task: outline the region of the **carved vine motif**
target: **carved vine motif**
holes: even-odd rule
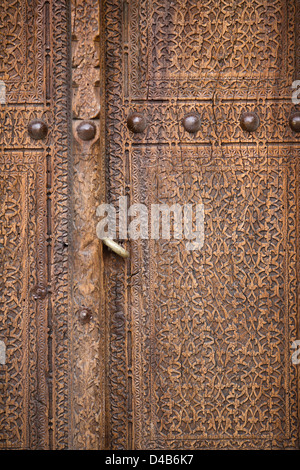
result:
[[[2,301],[1,338],[7,346],[7,352],[6,365],[0,367],[6,371],[6,380],[2,385],[0,416],[1,428],[1,439],[5,446],[11,447],[16,446],[26,446],[28,441],[26,433],[26,422],[29,417],[29,404],[24,400],[30,381],[31,370],[28,360],[24,361],[24,355],[28,342],[27,333],[31,322],[29,315],[32,305],[28,288],[29,283],[28,274],[29,264],[31,271],[31,282],[36,283],[36,271],[34,267],[34,259],[26,242],[28,238],[33,244],[35,240],[36,222],[29,223],[28,216],[32,212],[35,201],[29,195],[36,181],[36,176],[32,160],[26,158],[27,168],[24,163],[20,166],[15,164],[21,159],[12,157],[10,161],[10,169],[15,172],[13,176],[5,170],[2,157],[1,166],[2,175],[1,187],[1,246],[1,259],[3,264],[2,285],[1,291],[2,295]],[[6,402],[11,397],[10,413],[6,413]],[[17,417],[21,418],[18,425]],[[13,333],[9,330],[13,327]]]
[[[74,92],[72,108],[74,118],[87,119],[91,119],[98,116],[100,107],[99,99],[96,95],[96,91],[95,84],[100,81],[99,70],[99,46],[95,41],[99,40],[99,4],[98,0],[92,0],[88,1],[80,0],[74,0],[72,3],[72,33],[73,43],[75,47],[72,60],[73,70],[72,76]]]

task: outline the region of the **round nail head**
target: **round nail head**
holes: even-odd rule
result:
[[[86,308],[82,308],[79,312],[78,315],[81,322],[82,323],[84,324],[90,322],[90,321],[92,317],[92,313],[90,309]]]
[[[186,115],[185,115],[183,119],[182,120],[182,124],[185,130],[190,133],[195,133],[200,129],[201,125],[201,121],[200,116],[196,113],[190,113]]]
[[[48,291],[47,286],[43,285],[36,285],[32,290],[32,295],[35,300],[40,300],[44,299],[47,295]]]
[[[77,134],[80,139],[84,141],[89,141],[94,139],[96,134],[96,127],[94,123],[90,121],[82,121],[77,127]]]
[[[145,130],[147,126],[147,122],[145,118],[141,113],[135,112],[128,116],[127,123],[128,128],[131,132],[136,133],[141,133]]]
[[[39,119],[33,119],[28,125],[28,132],[31,138],[35,140],[39,140],[43,139],[47,136],[48,130],[48,128],[45,122]]]
[[[242,114],[240,122],[241,128],[245,131],[249,132],[253,132],[257,130],[260,124],[260,120],[258,116],[255,112],[246,112]]]
[[[300,131],[300,112],[296,112],[291,115],[289,120],[289,124],[291,128],[294,132],[299,133]]]

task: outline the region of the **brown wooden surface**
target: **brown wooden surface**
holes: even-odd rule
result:
[[[68,151],[69,139],[68,118],[68,104],[70,69],[68,61],[68,48],[69,13],[65,2],[47,0],[17,1],[3,0],[0,5],[0,79],[6,84],[6,104],[0,104],[1,226],[0,259],[1,263],[0,338],[6,345],[6,363],[0,365],[1,388],[0,401],[0,447],[7,449],[33,449],[62,448],[68,445],[68,317]],[[33,140],[27,132],[28,123],[37,118],[43,120],[48,127],[48,136],[42,140]]]
[[[248,1],[71,0],[2,0],[0,7],[0,79],[6,84],[6,103],[0,104],[1,225],[0,232],[1,291],[0,340],[6,344],[6,363],[0,365],[0,448],[59,449],[254,449],[298,448],[299,442],[299,380],[296,366],[291,363],[292,342],[299,337],[298,299],[299,243],[299,136],[288,127],[289,114],[297,108],[291,101],[291,84],[300,74],[299,31],[300,0]],[[202,250],[187,252],[184,240],[126,240],[123,245],[131,252],[127,261],[107,250],[96,237],[96,206],[104,200],[118,205],[118,197],[126,195],[129,203],[204,203],[205,212],[205,241]],[[133,110],[143,114],[149,124],[143,133],[133,134],[126,126],[127,117]],[[255,111],[260,119],[260,127],[251,135],[240,128],[240,116],[243,111]],[[180,123],[185,113],[198,112],[202,123],[197,134],[188,134]],[[36,117],[49,126],[46,139],[33,140],[26,127]],[[83,140],[80,125],[89,123],[96,132],[90,140]]]
[[[103,35],[100,42],[100,26],[99,22],[100,8],[98,0],[74,0],[72,4],[71,16],[72,34],[72,72],[73,94],[72,106],[73,124],[72,211],[71,243],[72,249],[71,262],[72,288],[72,324],[70,332],[71,338],[71,417],[71,447],[77,449],[95,449],[104,448],[105,424],[105,387],[105,323],[103,315],[103,303],[104,299],[102,283],[103,264],[101,243],[96,236],[96,208],[104,197],[104,169],[103,160],[104,144],[103,131],[104,119],[100,120],[105,109],[103,101],[105,97],[103,88],[100,93],[99,83],[102,72],[104,56],[102,49]],[[95,136],[90,140],[82,140],[77,128],[83,123],[92,123],[96,129]],[[86,321],[81,321],[82,314],[86,309],[91,317]],[[100,138],[103,145],[100,149]]]
[[[109,200],[117,206],[119,196],[128,195],[129,203],[164,204],[203,202],[205,210],[205,243],[201,250],[188,252],[183,240],[129,240],[125,245],[132,254],[127,262],[110,253],[106,260],[105,283],[109,345],[108,368],[108,447],[137,449],[294,448],[298,446],[298,386],[296,366],[291,363],[291,344],[297,337],[297,269],[299,137],[288,125],[289,115],[295,107],[291,101],[291,83],[296,77],[296,26],[299,21],[299,2],[278,0],[271,3],[256,0],[241,2],[176,0],[170,3],[153,0],[106,1],[106,94],[107,98],[106,135]],[[126,126],[127,117],[133,111],[143,113],[149,124],[144,133],[134,134]],[[240,116],[245,111],[256,111],[262,124],[252,135],[240,128]],[[197,134],[189,134],[182,127],[181,120],[188,112],[197,112],[203,121]]]

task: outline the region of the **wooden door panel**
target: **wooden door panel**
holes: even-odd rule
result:
[[[291,360],[291,344],[298,337],[297,276],[298,251],[297,240],[298,210],[299,136],[289,128],[289,116],[297,108],[291,101],[291,85],[295,77],[298,62],[297,35],[298,2],[279,0],[275,2],[191,1],[160,2],[152,0],[114,1],[105,2],[106,42],[106,137],[108,200],[118,208],[119,196],[127,196],[128,204],[145,204],[151,215],[151,204],[195,204],[200,201],[204,206],[204,245],[201,250],[187,251],[184,240],[128,240],[131,256],[125,263],[114,255],[107,253],[105,275],[108,342],[108,446],[112,448],[160,449],[213,448],[295,448],[298,444],[298,426],[297,415],[298,385],[295,366]],[[141,112],[149,124],[143,133],[133,134],[126,126],[127,117],[134,111]],[[249,133],[241,129],[240,118],[243,111],[255,111],[261,120],[257,132]],[[200,131],[191,135],[182,127],[182,117],[191,110],[201,117]]]
[[[30,437],[26,426],[32,417],[32,406],[29,394],[34,392],[39,396],[43,395],[44,388],[36,385],[36,369],[37,340],[39,344],[40,361],[45,361],[45,350],[41,346],[44,342],[47,303],[45,298],[39,302],[38,312],[39,326],[37,327],[34,313],[36,309],[36,301],[30,290],[30,286],[45,286],[45,255],[44,244],[46,200],[45,195],[45,181],[46,169],[42,152],[15,152],[1,155],[1,203],[2,221],[1,225],[3,270],[2,274],[1,325],[1,336],[6,348],[6,359],[3,365],[3,387],[1,399],[1,445],[6,448],[14,447],[19,448],[29,447],[29,442],[34,445],[37,428],[32,425]],[[44,415],[42,403],[36,413]],[[48,427],[42,417],[39,424]]]
[[[297,30],[297,2],[280,0],[271,3],[258,1],[245,2],[223,1],[211,1],[207,2],[179,0],[167,5],[155,0],[133,0],[123,8],[128,9],[128,25],[124,20],[125,38],[127,33],[129,48],[128,54],[129,60],[128,74],[130,78],[129,87],[132,98],[195,98],[211,98],[220,91],[228,98],[256,98],[258,90],[266,89],[262,96],[278,96],[278,92],[285,93],[290,97],[290,87],[294,72]]]
[[[68,363],[67,335],[68,315],[68,215],[68,75],[68,8],[64,1],[40,0],[18,0],[14,1],[2,0],[0,7],[0,74],[1,86],[0,123],[0,204],[1,210],[0,239],[1,280],[0,303],[0,338],[2,349],[0,368],[1,391],[0,400],[0,449],[36,449],[65,448],[68,444],[68,381],[67,377]],[[48,129],[47,137],[36,141],[29,135],[28,124],[36,119],[42,120]]]
[[[12,2],[5,0],[1,2],[0,13],[1,22],[0,33],[1,37],[0,64],[0,70],[6,79],[6,88],[7,102],[12,103],[39,103],[43,102],[45,95],[45,80],[50,80],[49,69],[49,54],[45,59],[45,47],[49,47],[50,32],[48,27],[44,25],[49,22],[50,2],[37,0],[30,2],[19,0]]]
[[[296,223],[296,196],[297,160],[289,149],[270,148],[268,157],[234,146],[212,156],[209,148],[197,150],[187,147],[179,150],[134,150],[132,156],[133,203],[156,204],[178,204],[203,202],[205,215],[204,247],[200,250],[188,251],[185,240],[159,240],[131,242],[133,279],[131,287],[131,307],[133,340],[136,444],[140,448],[206,448],[251,447],[294,446],[298,436],[297,421],[291,410],[297,409],[297,381],[290,355],[290,341],[297,336],[296,241],[294,228]]]

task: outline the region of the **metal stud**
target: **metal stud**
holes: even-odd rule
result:
[[[182,124],[185,130],[190,133],[195,133],[200,129],[201,125],[201,121],[200,117],[197,113],[193,112],[186,114],[182,120]]]
[[[33,119],[28,125],[28,132],[31,138],[35,140],[39,140],[44,139],[47,135],[48,131],[48,127],[45,122],[39,119]]]
[[[34,299],[35,300],[40,300],[45,299],[48,293],[48,291],[47,286],[39,284],[40,285],[36,285],[31,291],[32,296]]]
[[[89,121],[82,121],[77,127],[77,134],[80,139],[84,141],[88,141],[93,140],[96,134],[96,126],[93,122]]]
[[[128,116],[127,123],[128,129],[134,133],[141,133],[145,130],[147,126],[147,122],[145,118],[142,114],[137,112],[134,112]]]
[[[78,313],[79,321],[80,319],[81,323],[85,324],[90,322],[92,318],[92,313],[90,309],[86,308],[82,308]]]
[[[289,123],[290,127],[293,131],[297,133],[300,132],[300,112],[295,112],[290,116]]]
[[[242,114],[240,121],[241,128],[245,131],[249,132],[253,132],[257,130],[260,124],[260,120],[258,116],[255,112],[246,112]]]

